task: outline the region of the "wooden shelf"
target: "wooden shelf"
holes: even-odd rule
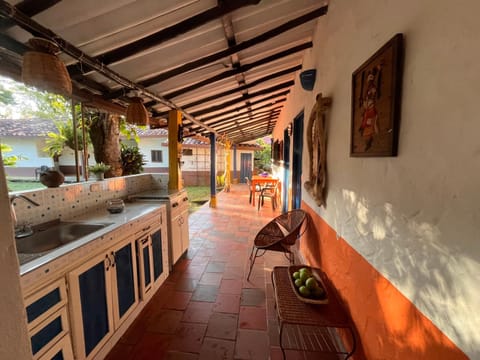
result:
[[[272,281],[280,330],[279,334],[280,346],[285,360],[285,349],[294,349],[315,352],[332,353],[345,355],[345,359],[350,358],[356,349],[356,341],[351,320],[338,297],[334,288],[328,278],[321,270],[317,269],[327,289],[329,300],[328,304],[314,305],[303,302],[298,299],[290,284],[291,280],[288,267],[274,267],[272,274]],[[343,342],[347,339],[348,343]]]

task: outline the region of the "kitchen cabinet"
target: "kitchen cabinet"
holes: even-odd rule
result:
[[[106,343],[113,333],[135,308],[138,303],[136,254],[134,240],[127,239],[110,248],[109,250],[94,257],[72,271],[68,275],[68,281],[70,290],[69,297],[75,354],[77,359],[90,359],[94,357],[96,352]]]
[[[183,208],[180,212],[176,212],[172,207],[171,231],[172,241],[172,255],[173,261],[172,265],[174,265],[182,255],[188,248],[189,244],[189,235],[188,212],[188,208]]]
[[[142,300],[146,299],[161,285],[168,275],[168,250],[167,231],[166,226],[163,226],[166,221],[166,213],[163,208],[160,218],[160,226],[155,222],[142,228],[142,234],[138,236],[137,244],[137,248],[139,279],[139,287]]]
[[[48,360],[61,359],[68,360],[73,359],[72,348],[70,340],[68,317],[67,316],[67,302],[66,287],[64,277],[37,290],[25,299],[28,328],[30,336],[33,359],[37,360]]]

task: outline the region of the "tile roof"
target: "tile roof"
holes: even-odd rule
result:
[[[49,132],[58,132],[56,127],[52,120],[46,119],[0,119],[0,136],[4,137],[8,136],[25,137],[44,137]]]
[[[45,137],[48,132],[58,132],[58,131],[53,121],[48,119],[0,119],[0,137]],[[143,127],[135,127],[138,135],[140,138],[149,137],[165,137],[166,139],[165,143],[168,144],[168,130],[164,128],[159,128],[151,129]],[[209,145],[210,143],[209,138],[197,137],[185,137],[183,143],[185,145]],[[237,148],[256,150],[262,148],[257,145],[244,143],[237,145]]]

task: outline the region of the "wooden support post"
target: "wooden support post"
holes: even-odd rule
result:
[[[234,184],[238,184],[239,182],[238,176],[237,173],[237,146],[235,143],[233,146],[233,178],[232,183]]]
[[[210,207],[212,208],[216,208],[216,153],[216,138],[214,133],[210,133],[209,138],[210,136],[210,165],[211,163],[210,172],[210,186],[211,194]]]
[[[177,110],[169,110],[168,131],[169,157],[169,175],[168,190],[180,190],[183,188],[181,172],[180,165],[180,160],[182,152],[182,146],[179,140],[182,134],[180,134],[182,122],[182,117],[181,113]]]

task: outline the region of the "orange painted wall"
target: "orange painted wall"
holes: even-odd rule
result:
[[[360,337],[360,346],[354,357],[356,359],[406,359],[421,359],[444,360],[469,359],[466,355],[459,349],[427,318],[385,278],[343,239],[337,236],[336,232],[314,211],[304,202],[301,207],[310,214],[309,226],[300,243],[300,249],[307,263],[312,266],[321,267],[332,280],[348,307],[355,324],[356,330]]]

